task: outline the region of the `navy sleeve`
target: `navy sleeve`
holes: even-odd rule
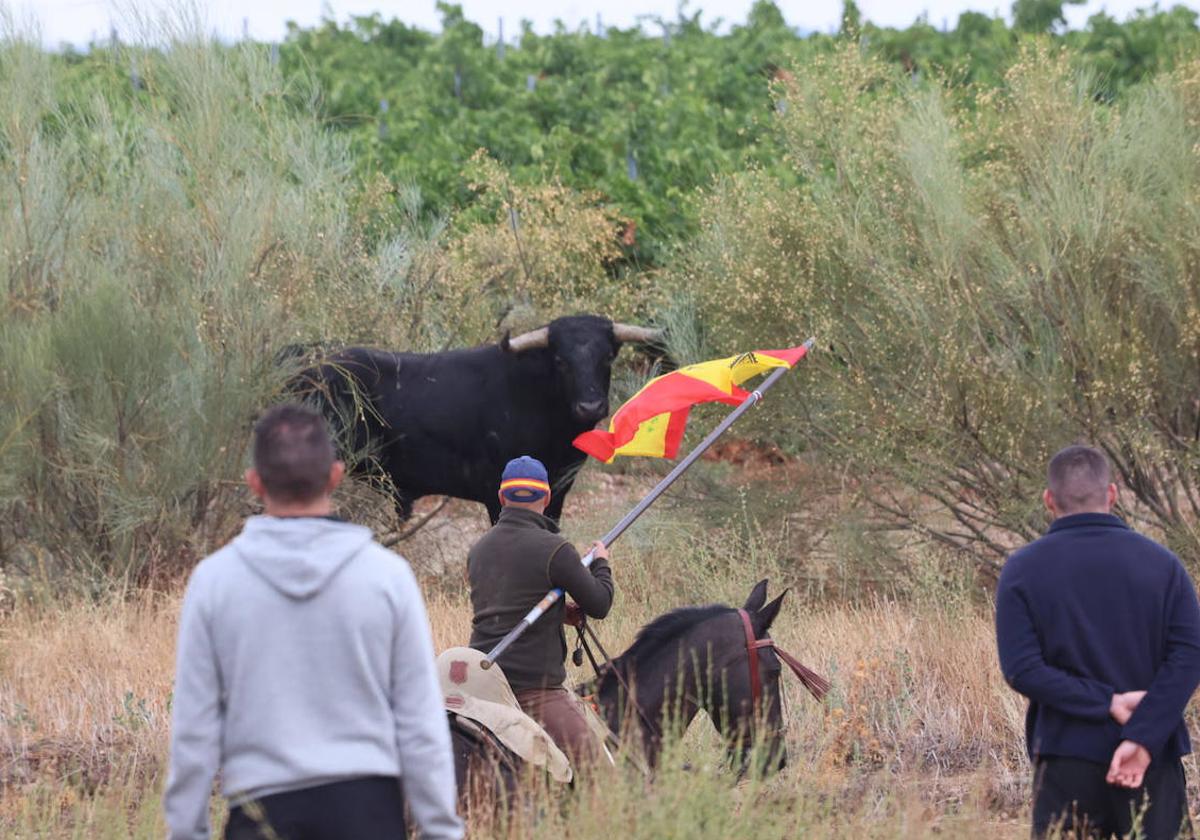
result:
[[[1185,708],[1200,681],[1200,608],[1191,580],[1177,560],[1167,601],[1167,640],[1164,660],[1157,670],[1144,698],[1122,731],[1122,739],[1133,741],[1147,748],[1156,757],[1171,735],[1180,725]]]
[[[1084,720],[1101,721],[1108,720],[1114,689],[1099,681],[1074,675],[1046,663],[1026,600],[1003,573],[997,590],[996,615],[997,643],[1001,668],[1005,679],[1012,688],[1036,703],[1056,709],[1064,714]]]

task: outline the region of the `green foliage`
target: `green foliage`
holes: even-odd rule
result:
[[[28,708],[23,703],[15,703],[12,713],[0,712],[0,725],[11,729],[18,733],[37,734],[39,727],[38,722],[30,713]]]
[[[375,14],[307,29],[293,26],[279,53],[285,78],[310,77],[320,86],[319,97],[307,86],[284,94],[303,112],[316,102],[323,118],[350,141],[357,170],[366,182],[382,171],[393,183],[414,184],[423,198],[422,214],[451,217],[474,200],[463,170],[477,150],[484,147],[521,185],[554,181],[595,193],[629,222],[622,260],[633,265],[663,264],[671,259],[671,248],[697,230],[694,194],[721,175],[753,168],[785,173],[772,129],[771,81],[803,69],[836,43],[828,34],[794,32],[774,2],[757,0],[744,22],[721,35],[696,12],[671,19],[646,19],[642,29],[570,30],[562,26],[543,36],[523,27],[514,43],[486,44],[482,27],[466,18],[460,6],[441,3],[442,31],[436,35]],[[944,32],[922,16],[905,29],[879,27],[864,19],[855,2],[844,4],[840,34],[916,77],[941,76],[960,84],[998,85],[1017,57],[1022,36],[1047,34],[1070,48],[1076,64],[1097,74],[1108,97],[1195,54],[1199,37],[1195,13],[1181,6],[1140,11],[1123,24],[1100,12],[1080,31],[1061,32],[1063,0],[1017,0],[1011,30],[1002,18],[966,11]],[[148,70],[135,52],[98,43],[86,53],[66,52],[63,95],[80,102],[130,86],[145,88]]]
[[[844,464],[883,513],[937,540],[971,550],[990,564],[1043,525],[1038,501],[1045,461],[1058,447],[1082,438],[1104,447],[1128,487],[1127,512],[1161,530],[1188,557],[1200,550],[1195,388],[1200,362],[1194,226],[1200,199],[1197,63],[1131,93],[1119,108],[1100,103],[1063,55],[1032,49],[1008,72],[1004,85],[967,107],[944,85],[917,86],[887,63],[848,48],[817,62],[787,87],[783,139],[802,186],[753,172],[730,181],[707,202],[704,231],[679,282],[695,293],[716,339],[729,346],[791,342],[815,332],[824,346],[793,384],[804,384],[801,416],[776,425],[795,445],[814,440],[833,463]]]
[[[1051,32],[1057,27],[1065,24],[1066,20],[1063,11],[1064,5],[1082,5],[1086,0],[1014,0],[1012,10],[1014,29],[1021,32],[1040,34]]]
[[[648,302],[646,274],[612,269],[621,255],[618,234],[629,224],[602,205],[594,194],[569,189],[557,181],[532,185],[514,184],[509,172],[481,152],[464,169],[475,197],[470,216],[479,220],[464,228],[449,248],[449,264],[439,295],[440,305],[475,316],[474,334],[485,335],[498,324],[517,329],[540,325],[564,312],[582,309],[603,312],[614,318],[635,318]]]
[[[751,168],[787,172],[777,165],[782,149],[773,141],[770,82],[793,71],[804,74],[809,63],[832,48],[835,40],[822,33],[796,34],[772,1],[758,0],[742,24],[721,35],[703,23],[701,13],[648,21],[645,30],[608,28],[603,34],[565,28],[543,36],[524,28],[516,44],[486,45],[481,27],[465,18],[460,6],[441,4],[443,31],[435,35],[374,15],[307,29],[293,27],[281,53],[285,68],[311,72],[322,87],[321,113],[351,137],[361,166],[419,186],[431,209],[446,214],[471,203],[471,193],[461,172],[480,146],[526,184],[556,178],[571,187],[596,192],[632,221],[637,235],[625,256],[646,265],[668,261],[671,245],[695,232],[694,190],[708,187],[715,176]],[[1022,33],[1055,33],[1063,21],[1063,0],[1017,0],[1011,30],[1002,18],[965,11],[952,29],[941,31],[921,17],[905,29],[882,28],[864,20],[854,2],[844,6],[841,36],[859,38],[863,48],[915,76],[940,75],[961,83],[997,86],[1018,56]],[[1123,25],[1100,13],[1084,29],[1052,36],[1070,47],[1079,65],[1098,74],[1111,95],[1194,54],[1199,39],[1193,12],[1177,7],[1140,12]]]
[[[919,19],[906,29],[881,28],[867,23],[862,30],[862,40],[870,52],[900,67],[914,77],[940,75],[965,85],[993,86],[1001,82],[1004,72],[1016,58],[1018,39],[1017,33],[1007,27],[1003,19],[969,11],[960,15],[955,28],[947,32],[938,31],[924,19]]]
[[[770,149],[756,146],[770,112],[768,82],[777,68],[796,59],[807,45],[794,36],[773,4],[758,3],[746,24],[721,37],[703,26],[699,15],[655,23],[662,37],[610,27],[602,37],[563,29],[542,36],[525,27],[517,44],[501,50],[483,44],[482,29],[464,18],[460,7],[442,4],[443,31],[435,36],[377,16],[355,18],[345,27],[330,21],[313,30],[293,28],[281,53],[284,67],[309,69],[323,85],[322,110],[334,124],[349,131],[363,162],[399,180],[415,182],[442,212],[469,203],[471,195],[460,171],[480,146],[526,182],[557,178],[570,187],[598,191],[636,224],[638,257],[659,259],[664,244],[691,231],[690,192],[709,183],[714,174],[769,161]]]
[[[874,27],[846,3],[843,37],[795,34],[766,0],[723,36],[693,15],[654,22],[662,34],[635,30],[524,32],[501,52],[456,6],[443,5],[444,29],[438,36],[374,17],[291,32],[277,64],[265,46],[218,47],[183,31],[166,34],[167,50],[110,46],[52,56],[10,33],[0,46],[0,89],[8,106],[0,122],[0,354],[0,391],[0,554],[13,572],[53,580],[65,569],[99,581],[185,564],[218,539],[241,502],[236,486],[248,423],[285,377],[274,356],[284,344],[324,340],[423,349],[469,344],[584,308],[633,319],[654,311],[672,327],[677,358],[702,359],[711,348],[798,341],[814,330],[836,343],[834,361],[799,375],[822,447],[873,475],[877,469],[932,494],[945,521],[930,527],[925,495],[876,500],[895,516],[995,555],[1038,523],[1028,498],[1049,448],[1078,434],[1103,439],[1100,418],[1118,418],[1108,445],[1149,516],[1186,545],[1191,521],[1190,363],[1177,349],[1191,339],[1188,225],[1196,14],[1184,9],[1142,12],[1122,24],[1097,14],[1083,31],[1031,37],[974,12],[943,32],[920,20],[904,31]],[[1153,424],[1132,425],[1140,405],[1155,405]],[[784,435],[793,450],[810,444],[803,434]],[[914,446],[932,453],[928,463],[911,463]],[[1098,335],[1120,352],[1099,354]],[[1147,466],[1170,454],[1166,472]]]
[[[130,732],[137,732],[154,724],[154,714],[148,706],[146,698],[137,696],[133,691],[128,690],[123,694],[122,707],[122,712],[113,715],[112,720],[115,725]]]
[[[1081,62],[1095,73],[1110,95],[1133,83],[1152,78],[1197,55],[1197,13],[1182,6],[1174,6],[1168,12],[1140,10],[1122,24],[1102,12],[1091,17],[1085,31],[1066,34],[1066,44],[1079,55]]]
[[[285,372],[273,360],[282,344],[333,335],[349,340],[368,332],[419,345],[438,321],[423,317],[421,330],[404,334],[405,319],[383,319],[418,274],[421,239],[385,201],[356,193],[346,145],[296,104],[297,87],[288,86],[260,46],[223,49],[183,32],[162,53],[132,49],[110,57],[124,67],[136,57],[144,84],[78,89],[75,64],[56,60],[10,31],[0,42],[0,208],[0,394],[0,559],[16,574],[65,585],[97,586],[185,565],[205,549],[237,510],[236,483],[250,421],[279,385]],[[381,256],[368,254],[365,212],[378,221],[373,242]]]
[[[64,62],[10,32],[0,43],[0,93],[8,104],[0,128],[0,366],[0,564],[15,580],[92,589],[179,573],[223,538],[244,504],[239,481],[250,424],[257,412],[277,395],[290,370],[277,356],[287,345],[321,342],[421,349],[468,345],[571,311],[586,309],[635,316],[648,301],[643,274],[619,270],[621,220],[593,197],[556,183],[515,183],[506,170],[481,153],[463,169],[473,200],[448,241],[445,221],[427,214],[419,191],[378,175],[358,182],[346,137],[328,131],[311,106],[311,89],[302,76],[286,79],[263,46],[220,47],[185,29],[171,35],[166,50],[124,48]],[[139,66],[136,88],[116,68]],[[80,72],[96,86],[77,86]]]

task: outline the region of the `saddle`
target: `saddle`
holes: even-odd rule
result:
[[[522,710],[501,668],[497,664],[486,670],[479,666],[485,654],[468,647],[454,647],[442,652],[436,659],[446,712],[482,727],[508,749],[528,763],[544,769],[556,782],[569,783],[573,775],[569,760],[537,722]]]

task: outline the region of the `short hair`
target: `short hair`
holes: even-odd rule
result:
[[[1106,500],[1107,489],[1112,480],[1111,468],[1107,459],[1099,449],[1084,445],[1073,445],[1064,448],[1054,455],[1049,464],[1047,472],[1047,486],[1061,512],[1065,513],[1103,506]]]
[[[268,495],[275,500],[287,503],[309,502],[319,498],[325,491],[336,455],[324,418],[319,413],[297,404],[282,404],[270,408],[254,426],[253,465],[260,477]]]

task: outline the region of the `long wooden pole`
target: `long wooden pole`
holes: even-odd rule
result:
[[[719,438],[747,411],[761,400],[763,393],[776,383],[790,368],[781,366],[775,370],[739,405],[731,412],[630,511],[599,541],[607,547],[614,542]],[[489,669],[504,651],[564,595],[563,590],[557,587],[549,591],[487,655],[480,664],[483,669]],[[590,550],[580,559],[583,565],[588,568],[595,558]],[[815,343],[815,338],[809,338],[803,345],[807,353]]]

